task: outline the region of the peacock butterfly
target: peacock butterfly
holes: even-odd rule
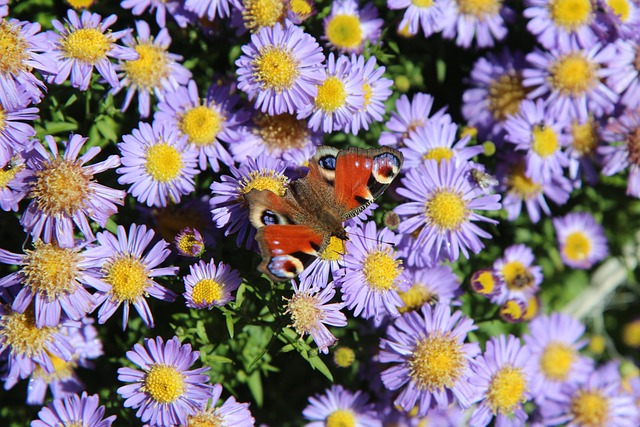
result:
[[[345,240],[349,239],[342,222],[359,214],[381,194],[399,173],[404,160],[401,152],[392,148],[369,149],[351,148],[343,150],[322,145],[309,162],[309,172],[305,177],[292,181],[282,197],[270,191],[253,189],[244,196],[249,204],[249,217],[252,224],[257,230],[256,237],[263,259],[258,269],[275,281],[293,279],[305,269],[327,246],[332,236]]]

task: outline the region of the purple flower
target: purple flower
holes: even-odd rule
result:
[[[238,403],[232,395],[224,401],[220,407],[215,407],[222,393],[222,386],[219,384],[215,384],[212,391],[212,395],[206,407],[197,411],[195,414],[188,417],[189,421],[187,425],[200,425],[205,426],[209,425],[214,426],[218,424],[225,427],[254,427],[255,421],[249,409],[249,403]]]
[[[35,129],[29,124],[23,121],[37,120],[39,109],[34,107],[27,107],[31,103],[30,94],[23,85],[17,85],[14,81],[0,80],[0,163],[7,164],[13,156],[26,150],[31,147],[30,141],[36,134]]]
[[[617,118],[610,120],[606,126],[601,132],[601,139],[607,144],[598,148],[598,153],[603,156],[602,164],[603,162],[602,174],[606,176],[610,176],[629,168],[626,194],[640,199],[640,144],[638,138],[640,127],[640,110],[628,110]]]
[[[575,40],[585,47],[597,40],[594,30],[596,14],[594,8],[595,4],[590,0],[526,0],[525,4],[527,8],[523,11],[523,16],[530,19],[527,28],[545,48],[549,49]]]
[[[242,35],[248,30],[253,33],[258,32],[263,28],[268,28],[272,27],[277,23],[281,25],[289,24],[288,19],[290,12],[290,8],[289,1],[283,0],[238,0],[232,2],[232,7],[231,26],[237,28],[237,35]]]
[[[133,130],[131,135],[123,135],[123,142],[117,144],[122,155],[121,160],[123,166],[115,171],[122,176],[117,180],[121,184],[132,184],[127,191],[141,203],[145,203],[149,206],[156,206],[163,207],[172,202],[176,203],[181,200],[181,196],[189,194],[195,190],[193,177],[200,172],[196,169],[197,151],[189,149],[187,145],[187,137],[178,135],[178,130],[172,128],[164,122],[154,121],[152,125],[143,122],[139,122],[139,128]]]
[[[0,0],[0,18],[2,18],[8,15],[9,12],[8,3],[9,0]]]
[[[607,58],[604,62],[606,66],[604,74],[606,77],[606,84],[615,92],[620,95],[620,103],[626,106],[630,109],[635,109],[640,107],[640,65],[636,63],[636,59],[640,53],[640,42],[635,40],[625,39],[618,39],[611,45],[615,46],[616,51],[615,55]],[[639,10],[638,6],[633,6]]]
[[[209,21],[213,21],[218,15],[221,19],[230,15],[230,10],[229,6],[231,2],[230,0],[185,0],[184,5],[185,9],[194,13],[200,18],[206,16]]]
[[[422,29],[425,38],[437,32],[441,31],[455,9],[451,0],[416,1],[412,0],[387,0],[387,7],[392,10],[406,9],[402,19],[398,26],[398,31],[410,35],[415,35]]]
[[[378,418],[375,410],[373,406],[369,401],[369,396],[361,391],[357,391],[353,393],[339,385],[333,385],[330,389],[325,390],[324,394],[309,397],[309,405],[303,410],[303,416],[311,422],[305,423],[305,427],[322,427],[332,425],[340,425],[364,427],[382,427],[382,423]]]
[[[88,427],[110,427],[116,418],[115,414],[104,419],[105,409],[103,405],[99,406],[99,395],[93,395],[89,396],[84,391],[80,397],[76,394],[60,399],[56,399],[40,410],[38,414],[39,419],[31,422],[31,427],[57,427],[63,425],[80,425]]]
[[[414,250],[429,253],[433,250],[437,259],[441,250],[448,259],[455,261],[461,253],[468,258],[469,254],[468,249],[477,254],[484,246],[479,238],[491,238],[490,234],[479,228],[474,222],[478,221],[496,224],[497,221],[475,213],[474,210],[497,210],[501,208],[499,195],[486,195],[470,182],[468,165],[458,164],[455,160],[440,162],[428,160],[417,167],[409,170],[405,178],[401,180],[403,186],[397,189],[398,194],[409,199],[409,202],[399,205],[394,211],[403,218],[398,230],[406,234],[418,232],[418,236],[414,244]]]
[[[373,3],[367,3],[360,9],[356,0],[337,0],[331,3],[331,10],[328,16],[323,20],[324,32],[323,39],[327,40],[329,47],[336,49],[341,53],[350,53],[361,54],[364,48],[365,44],[369,41],[370,45],[375,45],[380,37],[381,33],[381,29],[384,21],[378,17],[378,13]]]
[[[118,380],[130,383],[117,389],[117,393],[126,399],[123,406],[138,409],[136,415],[143,422],[155,426],[187,425],[187,417],[194,414],[204,406],[212,393],[212,386],[206,384],[210,378],[205,373],[209,367],[188,370],[200,356],[200,351],[193,351],[190,344],[182,345],[176,336],[165,343],[160,336],[154,339],[144,339],[144,347],[138,343],[127,354],[127,358],[142,369],[124,367],[118,368]]]
[[[121,161],[117,155],[111,155],[106,160],[90,165],[85,164],[90,161],[102,150],[98,147],[91,147],[78,158],[79,153],[88,139],[77,134],[71,134],[69,140],[62,143],[65,149],[64,154],[59,153],[55,139],[49,135],[45,136],[49,151],[37,140],[26,160],[26,170],[20,174],[21,182],[17,184],[19,190],[25,192],[31,201],[19,222],[30,235],[35,239],[42,238],[46,243],[56,239],[61,245],[74,246],[74,223],[89,242],[95,238],[87,217],[104,227],[109,217],[117,212],[117,205],[122,205],[125,192],[109,188],[94,181],[94,175],[119,166]]]
[[[0,162],[0,208],[5,211],[18,211],[18,204],[26,195],[26,191],[20,188],[20,184],[22,180],[20,176],[30,173],[24,170],[25,166],[24,160],[21,155],[16,154],[4,163]]]
[[[474,37],[478,48],[494,46],[495,42],[504,39],[508,33],[505,21],[511,21],[514,14],[512,9],[505,4],[502,0],[496,0],[479,3],[475,3],[464,0],[453,0],[454,7],[447,17],[442,32],[445,38],[452,39],[455,37],[457,45],[466,48],[470,47]]]
[[[425,304],[429,304],[433,305],[439,303],[446,304],[450,304],[462,294],[459,278],[454,274],[450,266],[446,265],[439,265],[431,268],[413,268],[405,269],[403,273],[405,279],[410,285],[407,291],[398,293],[404,304],[399,309],[400,313],[419,310]]]
[[[201,257],[205,250],[205,241],[203,237],[197,229],[189,227],[185,227],[174,237],[174,245],[179,255],[189,257]]]
[[[255,108],[271,115],[287,112],[294,115],[303,105],[311,103],[316,94],[316,85],[321,82],[321,71],[323,67],[324,56],[320,47],[314,38],[295,25],[287,24],[284,27],[276,23],[273,27],[266,27],[251,36],[251,42],[242,47],[243,55],[236,61],[238,78],[238,88],[248,95],[249,100],[255,100]]]
[[[231,267],[221,262],[216,267],[215,262],[212,258],[208,263],[200,261],[196,264],[189,266],[190,274],[184,277],[185,289],[183,295],[186,300],[187,307],[201,309],[210,309],[216,306],[222,306],[228,303],[234,299],[231,292],[236,290],[242,282],[242,279],[236,270],[231,269]]]
[[[494,262],[493,267],[494,272],[498,279],[502,282],[502,286],[498,286],[501,291],[491,297],[491,301],[496,304],[502,304],[511,299],[518,299],[526,301],[535,295],[538,291],[543,280],[542,267],[533,264],[535,258],[531,249],[522,244],[516,244],[505,249],[503,257],[499,258]]]
[[[574,268],[587,269],[593,266],[597,262],[603,260],[608,254],[607,240],[604,234],[604,229],[595,219],[590,213],[571,213],[566,216],[554,219],[553,222],[557,235],[560,253],[564,263],[569,266]]]
[[[124,9],[131,9],[132,14],[135,16],[141,16],[148,8],[151,14],[155,9],[155,19],[158,26],[162,28],[166,26],[166,15],[168,10],[171,11],[176,9],[180,3],[179,0],[121,0],[120,7]]]
[[[99,291],[95,294],[96,305],[100,307],[97,318],[100,324],[105,323],[123,303],[123,331],[127,327],[129,313],[129,304],[133,304],[146,326],[150,328],[154,326],[152,314],[145,298],[150,296],[166,301],[173,301],[176,296],[173,292],[158,284],[154,277],[175,275],[178,269],[172,266],[157,268],[170,254],[167,241],[160,240],[147,252],[147,247],[153,239],[155,234],[153,230],[147,230],[146,225],[131,224],[128,235],[124,227],[118,225],[117,236],[105,231],[97,234],[98,245],[90,248],[84,254],[85,260],[101,265],[100,270],[95,272],[88,282]]]
[[[344,257],[346,253],[345,242],[337,237],[332,236],[327,246],[319,255],[299,276],[300,280],[303,281],[308,277],[312,279],[320,288],[325,286],[330,282],[330,277],[334,279],[339,276],[339,271],[344,265]]]
[[[417,416],[425,416],[430,408],[446,409],[449,405],[456,402],[463,408],[469,407],[476,390],[468,381],[472,373],[470,365],[473,358],[481,352],[478,343],[465,343],[466,335],[476,328],[472,320],[464,316],[459,310],[451,314],[448,304],[437,304],[433,307],[425,303],[420,312],[414,311],[406,313],[394,321],[387,329],[386,338],[381,338],[379,359],[381,363],[393,364],[380,374],[385,387],[391,391],[402,390],[393,403],[406,411],[410,411],[417,407]]]
[[[127,47],[135,49],[138,55],[138,59],[132,58],[122,58],[116,67],[121,85],[111,90],[111,94],[116,94],[123,88],[127,88],[124,102],[121,108],[123,112],[127,110],[135,94],[138,93],[138,110],[142,118],[148,117],[150,113],[150,96],[153,91],[158,101],[164,101],[165,92],[176,88],[180,85],[186,85],[192,77],[191,72],[177,62],[182,60],[182,56],[168,52],[171,42],[171,38],[167,29],[163,27],[155,37],[151,35],[149,25],[144,21],[136,21],[136,38],[129,32],[122,40]]]
[[[569,159],[569,177],[577,188],[581,187],[583,178],[589,185],[593,185],[598,181],[599,173],[596,169],[597,153],[598,146],[601,145],[601,139],[598,134],[601,123],[590,116],[586,122],[581,124],[575,119],[569,128],[570,143],[566,148],[566,153]]]

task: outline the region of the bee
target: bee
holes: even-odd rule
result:
[[[494,176],[481,170],[477,168],[472,168],[470,172],[472,178],[476,183],[481,190],[486,194],[490,194],[493,187],[498,186],[499,182]]]

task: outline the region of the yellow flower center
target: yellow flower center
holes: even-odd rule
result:
[[[268,190],[282,197],[285,193],[289,181],[284,175],[280,175],[271,170],[252,171],[247,177],[243,177],[239,182],[238,192],[241,194],[248,194],[252,189],[263,190]]]
[[[507,180],[511,193],[515,193],[520,199],[525,200],[536,198],[542,192],[542,185],[535,183],[525,175],[524,163],[520,163],[511,170]]]
[[[607,0],[607,4],[612,10],[615,15],[624,23],[628,21],[631,11],[630,3],[626,0]]]
[[[295,148],[302,148],[308,140],[310,133],[309,129],[305,121],[298,120],[294,115],[286,113],[273,116],[265,114],[257,114],[253,120],[257,127],[252,132],[258,134],[271,153],[280,150],[287,150]]]
[[[422,306],[427,303],[431,303],[437,296],[430,292],[428,288],[423,283],[415,283],[405,292],[397,292],[405,305],[398,309],[402,313],[419,309]]]
[[[66,0],[67,3],[73,8],[77,10],[83,9],[87,9],[94,4],[95,0]]]
[[[339,48],[348,50],[349,49],[355,49],[360,46],[363,40],[363,36],[360,21],[357,15],[337,15],[331,18],[326,27],[326,36],[330,43]]]
[[[506,415],[510,415],[514,413],[519,403],[526,401],[524,394],[527,388],[527,382],[521,369],[510,367],[502,367],[492,378],[487,395],[488,402],[494,413],[500,413]]]
[[[62,39],[60,43],[62,52],[65,57],[94,65],[98,60],[106,58],[107,53],[111,48],[111,40],[97,28],[81,28],[72,32]]]
[[[216,143],[216,138],[222,129],[222,124],[224,117],[214,109],[203,105],[192,108],[184,113],[180,120],[179,127],[183,134],[187,135],[189,142],[195,145],[200,146],[212,145]]]
[[[575,397],[571,400],[571,412],[574,416],[573,424],[576,425],[591,427],[605,427],[609,425],[609,400],[599,392],[595,391],[579,391]]]
[[[587,258],[591,253],[592,246],[590,238],[584,232],[576,231],[567,236],[563,250],[565,257],[573,261],[581,261]]]
[[[541,157],[544,158],[551,156],[559,149],[559,145],[556,132],[550,127],[542,125],[540,126],[535,126],[532,132],[532,150]]]
[[[576,31],[578,29],[588,24],[592,18],[592,6],[590,0],[557,0],[550,2],[549,7],[551,17],[555,24],[563,28],[568,32]]]
[[[205,304],[209,305],[220,300],[223,295],[223,288],[219,283],[212,279],[207,278],[199,281],[194,285],[192,293],[192,298],[195,304]]]
[[[350,410],[336,410],[327,417],[325,421],[325,427],[356,427],[356,418]]]
[[[44,370],[40,365],[36,365],[36,367],[32,374],[32,377],[38,379],[43,379],[48,384],[55,380],[59,381],[63,381],[71,377],[77,364],[75,360],[66,361],[46,351],[53,364],[54,372],[50,373]],[[80,423],[79,427],[83,427]]]
[[[318,87],[318,92],[315,101],[317,108],[330,113],[344,106],[346,102],[347,95],[344,84],[338,77],[330,76]]]
[[[578,53],[568,55],[560,59],[550,67],[552,85],[563,94],[570,95],[579,95],[589,90],[598,83],[597,72],[598,65],[589,61],[580,54]]]
[[[363,263],[363,273],[366,282],[369,287],[378,292],[383,292],[397,289],[396,280],[402,271],[401,260],[394,259],[390,248],[386,248],[382,249],[378,248],[367,255]]]
[[[203,242],[197,238],[195,234],[191,233],[187,233],[183,235],[183,236],[179,238],[176,245],[181,252],[188,254],[192,254],[196,251],[203,251]]]
[[[32,68],[25,63],[29,60],[30,56],[28,51],[29,45],[27,41],[20,33],[20,27],[10,23],[5,19],[0,20],[0,74],[7,76],[12,75],[16,76],[22,72],[27,72]]]
[[[194,415],[189,417],[187,427],[224,427],[223,420],[220,415],[215,415],[210,412],[199,412]]]
[[[538,313],[540,309],[539,301],[537,297],[533,296],[527,300],[527,306],[524,313],[522,317],[524,321],[529,321],[533,319]]]
[[[271,27],[284,19],[286,11],[284,0],[245,0],[244,3],[245,9],[242,13],[244,21],[244,26],[251,31],[255,31],[263,27]]]
[[[426,213],[427,221],[437,227],[440,231],[457,230],[466,220],[469,214],[465,201],[460,193],[454,191],[441,189],[426,203]]]
[[[72,248],[61,248],[54,244],[46,244],[38,240],[34,245],[34,250],[27,250],[23,263],[22,271],[25,277],[24,284],[32,289],[33,292],[41,292],[48,302],[54,301],[62,295],[75,292],[79,285],[77,281],[78,273],[78,265],[80,257],[77,251]]]
[[[370,84],[368,83],[363,83],[364,99],[363,109],[366,109],[367,106],[371,104],[371,99],[373,95],[372,89]]]
[[[526,96],[529,90],[522,85],[523,79],[521,72],[512,70],[498,77],[490,83],[488,90],[489,94],[488,99],[488,107],[495,119],[500,122],[504,121],[510,115],[516,114],[519,111],[521,102]]]
[[[500,307],[499,312],[500,316],[504,319],[510,322],[518,322],[522,320],[525,314],[524,308],[518,300],[508,300]]]
[[[63,214],[69,216],[85,207],[88,199],[93,192],[89,186],[92,176],[82,169],[80,163],[66,161],[60,158],[56,158],[35,174],[36,180],[31,185],[29,197],[34,199],[38,209],[44,211],[47,215],[52,216]]]
[[[114,300],[118,302],[126,301],[127,302],[133,302],[137,300],[145,294],[145,290],[150,281],[148,274],[144,266],[140,260],[130,255],[118,255],[114,260],[106,265],[103,269],[104,275],[103,280],[107,283],[112,286],[111,293]]]
[[[594,121],[591,119],[583,124],[579,124],[576,120],[572,124],[571,130],[572,140],[572,146],[576,152],[583,156],[592,154],[597,144],[598,138]]]
[[[624,344],[632,348],[636,348],[640,347],[640,320],[636,320],[625,324],[623,328],[622,335],[622,340]]]
[[[16,174],[25,167],[23,163],[15,166],[12,165],[11,160],[4,168],[0,168],[0,190],[6,188],[10,182],[14,179]],[[3,112],[0,106],[0,132],[2,129],[2,116]]]
[[[181,153],[174,147],[166,143],[161,143],[148,146],[146,151],[145,160],[145,170],[150,177],[156,181],[163,183],[171,182],[179,177],[183,167],[183,163]]]
[[[481,20],[489,16],[492,16],[498,14],[502,5],[502,0],[457,0],[457,2],[460,12],[467,15],[473,15]]]
[[[563,382],[567,377],[574,362],[577,358],[575,352],[571,347],[559,342],[551,342],[546,347],[540,359],[540,367],[545,376],[550,379],[557,382]]]
[[[185,383],[182,373],[172,366],[158,364],[151,367],[145,376],[143,390],[150,395],[151,398],[160,404],[169,404],[174,402],[185,393]]]
[[[604,336],[600,335],[595,335],[590,338],[590,340],[588,346],[589,351],[597,355],[602,354],[606,348],[606,341]]]
[[[312,10],[311,4],[305,0],[291,0],[289,4],[290,10],[301,19],[303,20],[311,14]]]
[[[461,346],[456,339],[447,336],[435,335],[423,339],[418,342],[409,361],[409,375],[420,390],[424,390],[435,391],[436,389],[449,388],[453,387],[462,374],[467,365]]]
[[[0,318],[0,335],[5,337],[4,346],[12,348],[12,354],[22,354],[29,358],[39,354],[45,350],[48,345],[54,341],[53,334],[58,331],[59,327],[49,327],[37,328],[35,324],[35,318],[31,307],[23,313],[12,312],[9,308],[9,313]]]
[[[511,289],[522,289],[533,285],[534,279],[528,268],[519,261],[510,261],[504,265],[501,271],[506,285]]]
[[[288,301],[287,312],[290,313],[293,323],[292,325],[298,334],[301,336],[308,333],[318,325],[324,317],[322,310],[318,307],[317,300],[313,297],[304,293],[294,294],[292,298]]]
[[[262,90],[266,90],[271,89],[279,93],[291,88],[294,84],[299,74],[298,64],[290,52],[286,49],[273,46],[269,46],[262,49],[257,57],[252,62],[254,69],[254,76],[256,80],[260,85]]]
[[[333,361],[337,366],[342,368],[346,368],[352,365],[355,360],[355,352],[351,348],[347,347],[338,347],[333,353]]]
[[[335,236],[331,236],[329,243],[325,249],[318,255],[322,260],[329,261],[336,261],[342,258],[346,253],[346,248],[345,241]]]
[[[484,295],[488,295],[494,292],[496,286],[496,282],[493,274],[489,271],[485,270],[479,274],[474,277],[474,291],[480,294]]]
[[[423,160],[435,160],[439,162],[442,160],[449,160],[453,157],[454,153],[450,148],[446,147],[436,147],[426,152],[423,156]]]
[[[169,65],[169,60],[163,47],[154,45],[150,42],[135,45],[135,50],[139,55],[139,59],[123,62],[122,67],[126,74],[131,80],[133,85],[148,89],[159,88],[163,80],[167,78],[170,72]]]
[[[636,165],[640,164],[640,125],[627,134],[626,142],[628,152],[629,152],[627,159],[631,165]]]
[[[412,4],[417,7],[420,8],[428,8],[433,6],[434,4],[434,0],[411,0]]]

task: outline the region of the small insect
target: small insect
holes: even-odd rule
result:
[[[470,172],[471,176],[481,190],[486,194],[490,194],[493,187],[499,185],[499,181],[492,175],[481,170],[477,168],[472,168]]]
[[[512,285],[516,288],[521,289],[532,286],[534,281],[534,277],[531,273],[527,271],[528,272],[522,272],[517,274],[512,281]]]

